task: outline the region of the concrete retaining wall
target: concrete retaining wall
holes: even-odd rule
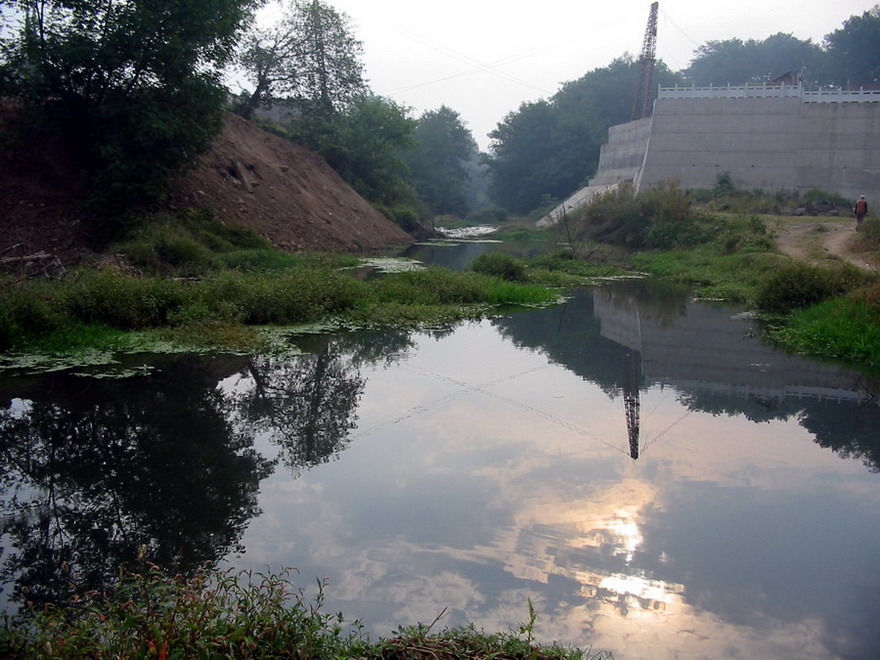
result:
[[[540,222],[540,226],[552,225],[560,219],[563,207],[567,212],[588,202],[595,193],[631,180],[638,191],[674,179],[684,188],[713,188],[720,174],[728,173],[736,187],[748,189],[781,190],[803,192],[816,188],[854,199],[863,194],[876,205],[880,203],[880,91],[808,92],[798,87],[786,87],[661,88],[652,117],[610,127],[608,141],[601,149],[598,171],[587,187],[577,192]]]
[[[609,128],[608,142],[601,147],[598,169],[596,175],[589,182],[589,186],[601,186],[615,184],[627,181],[634,181],[641,169],[651,134],[652,118],[648,117]]]
[[[796,97],[774,98],[661,98],[657,100],[642,171],[637,181],[640,189],[674,178],[685,188],[712,188],[721,173],[728,172],[737,187],[771,190],[783,189],[803,192],[816,187],[851,199],[865,193],[871,199],[880,200],[880,102],[808,102]]]

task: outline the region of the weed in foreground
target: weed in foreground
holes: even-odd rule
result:
[[[316,596],[310,601],[290,582],[291,572],[267,573],[198,570],[191,578],[168,574],[151,565],[143,573],[122,573],[117,584],[104,593],[90,593],[77,606],[36,608],[8,618],[0,629],[0,652],[10,659],[52,658],[67,659],[117,657],[197,658],[202,657],[266,658],[361,658],[365,660],[399,658],[502,658],[542,659],[611,658],[607,653],[591,654],[557,645],[542,647],[534,645],[532,635],[537,613],[529,602],[529,620],[516,633],[488,634],[469,627],[431,633],[432,624],[401,628],[393,639],[371,642],[358,622],[346,622],[340,614],[323,613],[324,583],[318,582]]]

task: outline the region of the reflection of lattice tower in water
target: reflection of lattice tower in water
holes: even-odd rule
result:
[[[623,393],[630,454],[631,458],[639,459],[640,413],[640,392],[639,387],[641,379],[641,354],[633,350],[627,350],[625,354],[625,369]]]
[[[632,120],[640,119],[648,116],[650,111],[654,95],[653,76],[656,54],[658,2],[652,2],[650,12],[641,52],[638,59],[638,84],[633,103],[632,114]]]

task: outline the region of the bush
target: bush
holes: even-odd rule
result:
[[[847,263],[832,267],[816,266],[794,260],[781,266],[759,286],[757,297],[757,305],[760,310],[776,313],[786,313],[793,310],[809,306],[854,290],[867,284],[876,279],[874,275]]]
[[[524,282],[528,280],[525,263],[510,255],[499,252],[489,252],[478,256],[472,263],[471,269],[476,272],[497,277],[507,281],[518,282]]]
[[[67,312],[73,319],[86,324],[97,323],[124,330],[136,329],[166,325],[171,314],[175,312],[184,304],[185,294],[179,283],[161,278],[140,278],[124,276],[108,271],[88,272],[69,284],[64,298]]]
[[[632,186],[626,185],[601,195],[576,215],[573,221],[575,236],[581,240],[590,239],[635,249],[644,248],[667,249],[696,245],[709,240],[711,234],[706,226],[706,219],[692,212],[691,199],[671,181],[637,195],[633,191]]]

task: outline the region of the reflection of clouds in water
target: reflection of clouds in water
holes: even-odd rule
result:
[[[834,654],[822,645],[825,623],[814,620],[815,607],[787,613],[762,601],[756,591],[762,578],[732,573],[703,584],[708,574],[690,576],[682,552],[694,538],[665,546],[682,522],[662,513],[681,504],[684,491],[700,491],[708,500],[695,504],[693,513],[712,519],[711,498],[749,489],[756,493],[796,493],[811,486],[818,472],[872,501],[879,497],[871,476],[856,461],[844,462],[813,442],[810,433],[793,422],[775,420],[757,425],[741,416],[715,416],[685,409],[671,388],[642,391],[643,439],[652,442],[635,463],[628,457],[623,403],[569,371],[551,367],[541,354],[518,351],[508,344],[485,346],[485,326],[474,326],[467,332],[438,342],[424,340],[399,368],[363,369],[369,383],[359,409],[361,423],[341,462],[302,476],[293,490],[265,481],[262,502],[268,513],[251,525],[256,537],[267,533],[278,541],[248,542],[248,560],[258,547],[263,562],[282,566],[288,551],[309,557],[317,574],[333,575],[327,594],[349,617],[348,602],[371,614],[370,631],[386,634],[402,623],[430,623],[446,607],[451,612],[441,625],[470,621],[489,630],[507,630],[528,619],[529,597],[539,611],[537,630],[542,639],[617,649],[623,657],[726,657],[737,654],[766,657],[826,657]],[[756,609],[747,626],[736,625],[706,590],[737,591],[736,606]],[[715,560],[693,570],[723,572],[726,567]],[[290,530],[296,530],[297,547],[284,547]],[[731,554],[745,549],[733,540]],[[673,526],[659,533],[663,522]]]

